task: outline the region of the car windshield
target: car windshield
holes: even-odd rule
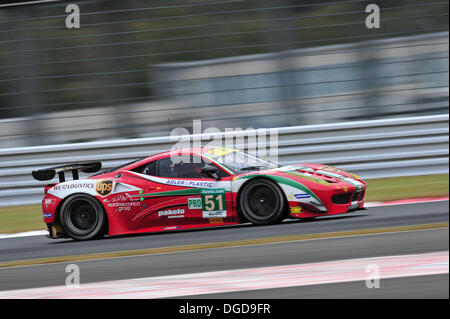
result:
[[[207,151],[204,155],[211,157],[211,158],[227,168],[232,171],[236,174],[245,173],[253,171],[265,170],[270,169],[278,168],[280,166],[275,164],[261,159],[246,153],[236,150],[222,148],[220,149],[214,149]]]

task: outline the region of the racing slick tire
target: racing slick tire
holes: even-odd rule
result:
[[[283,193],[279,187],[272,181],[264,179],[254,179],[245,185],[239,197],[239,203],[240,211],[247,220],[256,225],[263,225],[279,223],[286,217],[286,201]]]
[[[104,210],[101,204],[93,197],[83,194],[77,194],[67,199],[63,204],[60,211],[60,221],[64,231],[70,237],[76,240],[89,240],[103,235],[106,220]]]

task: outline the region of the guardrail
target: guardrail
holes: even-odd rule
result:
[[[278,159],[280,164],[316,162],[333,165],[355,173],[366,179],[401,176],[449,173],[449,114],[416,117],[301,126],[278,128]],[[34,169],[80,161],[101,160],[104,168],[109,168],[134,159],[170,149],[174,144],[173,138],[167,137],[146,138],[30,147],[4,149],[0,150],[0,206],[7,206],[39,203],[42,198],[44,182],[34,181],[30,173]]]

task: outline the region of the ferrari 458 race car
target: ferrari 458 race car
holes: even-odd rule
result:
[[[52,180],[57,173],[61,182],[45,185],[45,195],[42,201],[43,217],[52,238],[70,237],[76,240],[85,240],[106,235],[114,235],[220,226],[248,222],[258,225],[278,223],[287,218],[306,218],[345,213],[363,208],[366,183],[355,175],[330,166],[319,164],[300,164],[281,167],[238,150],[221,148],[195,148],[164,152],[101,172],[101,162],[95,162],[74,164],[33,171],[32,176],[38,180]],[[88,173],[99,172],[85,179],[79,179],[78,170]],[[65,172],[72,172],[73,180],[65,181]]]

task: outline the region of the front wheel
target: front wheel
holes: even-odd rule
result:
[[[103,231],[105,223],[105,217],[104,210],[100,203],[94,198],[90,196],[82,194],[78,194],[71,197],[62,204],[61,211],[60,220],[63,228],[67,235],[76,240],[86,240],[95,238],[103,235]]]
[[[282,221],[286,214],[286,201],[284,195],[279,187],[274,182],[263,179],[256,179],[251,181],[246,185],[245,185],[239,198],[239,206],[244,217],[252,223],[258,225],[264,225],[277,223]]]

